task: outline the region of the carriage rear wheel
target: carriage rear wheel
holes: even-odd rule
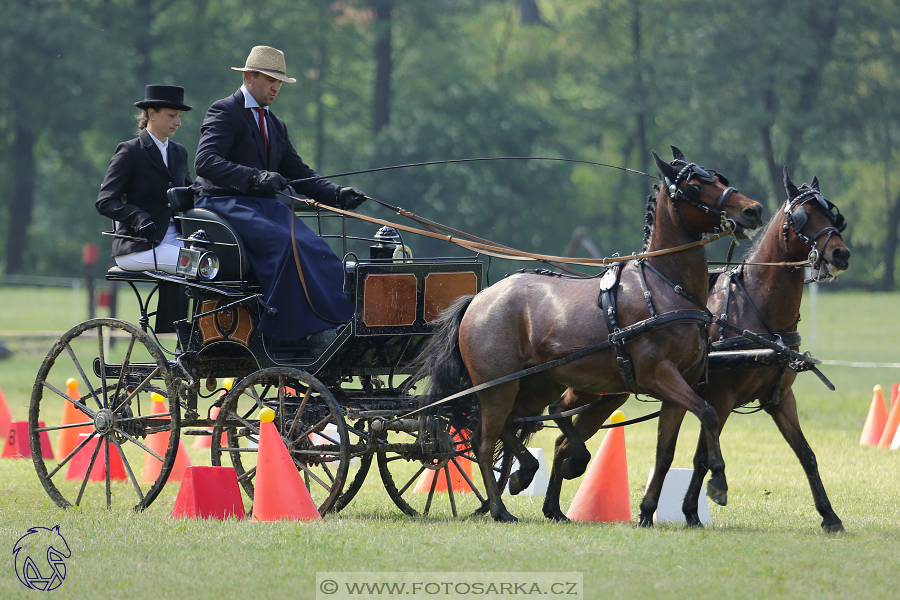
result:
[[[401,511],[410,516],[431,515],[459,517],[482,512],[487,496],[478,464],[473,455],[467,432],[453,430],[449,425],[438,427],[438,432],[391,432],[383,439],[377,453],[378,466],[385,489],[389,496]],[[511,462],[504,453],[494,471],[502,490],[508,478]]]
[[[104,502],[109,509],[114,501],[133,505],[134,510],[142,510],[152,503],[164,486],[174,463],[179,442],[180,410],[176,401],[172,407],[166,398],[177,398],[175,384],[162,351],[148,334],[131,324],[113,319],[93,319],[78,325],[67,332],[57,341],[41,365],[33,388],[29,413],[29,432],[31,452],[39,479],[52,500],[62,508]]]
[[[235,383],[223,402],[212,433],[212,463],[216,466],[232,464],[244,491],[253,500],[260,427],[259,411],[265,407],[275,410],[274,423],[321,515],[334,509],[350,470],[353,451],[342,411],[329,389],[317,379],[302,370],[286,367],[262,369]],[[226,434],[227,446],[222,446],[222,433]]]

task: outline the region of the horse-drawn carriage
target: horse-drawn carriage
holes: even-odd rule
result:
[[[177,458],[180,441],[211,435],[211,464],[233,466],[248,497],[253,497],[260,410],[268,406],[276,411],[275,422],[321,513],[342,509],[357,493],[376,457],[387,493],[406,514],[434,511],[435,489],[443,489],[449,479],[465,478],[479,504],[484,497],[470,475],[468,441],[441,414],[395,419],[418,407],[411,385],[411,362],[432,333],[437,316],[458,297],[481,291],[484,265],[474,256],[463,258],[413,258],[395,230],[382,229],[371,242],[367,258],[346,250],[347,238],[344,232],[344,291],[356,305],[353,317],[321,354],[300,343],[273,342],[255,329],[262,311],[270,310],[248,263],[242,241],[225,218],[207,209],[194,208],[189,190],[170,189],[169,200],[179,210],[184,244],[176,276],[159,271],[132,272],[113,267],[106,279],[130,285],[141,311],[138,325],[115,319],[93,319],[75,326],[57,341],[40,368],[33,390],[29,419],[37,473],[48,494],[62,508],[78,505],[102,492],[87,484],[92,478],[105,482],[106,505],[132,496],[135,510],[148,507],[162,490]],[[54,460],[41,458],[40,439],[47,432],[62,432],[68,429],[83,431],[76,447]],[[428,493],[414,494],[413,482],[430,475]],[[328,215],[307,211],[304,217],[316,220],[320,236]],[[78,415],[59,426],[61,409],[67,403]],[[74,376],[81,390],[75,397],[61,384]],[[73,477],[73,462],[90,463]],[[458,512],[451,486],[449,509]],[[158,311],[151,311],[154,296],[159,298]],[[235,382],[228,390],[223,384],[226,378]]]
[[[45,360],[35,382],[29,418],[32,450],[39,477],[51,497],[62,507],[81,504],[96,461],[103,463],[107,506],[112,502],[111,459],[120,458],[141,510],[155,500],[175,463],[180,435],[211,435],[212,464],[233,465],[247,495],[252,498],[261,409],[273,408],[276,424],[321,513],[342,508],[356,495],[376,457],[383,483],[392,500],[408,515],[434,512],[435,492],[445,490],[451,514],[459,514],[458,498],[498,520],[514,520],[499,498],[508,479],[512,494],[526,487],[538,467],[520,438],[542,420],[554,420],[561,429],[544,515],[564,520],[558,504],[561,479],[579,476],[590,457],[583,443],[632,392],[663,400],[660,430],[656,477],[641,508],[641,524],[649,524],[685,410],[699,417],[702,427],[690,497],[694,503],[706,472],[713,472],[707,488],[714,500],[724,505],[728,493],[718,435],[728,411],[766,395],[765,405],[804,465],[826,530],[842,528],[822,489],[814,457],[800,430],[791,388],[795,371],[812,369],[817,361],[799,353],[796,327],[803,282],[801,264],[834,273],[847,268],[849,252],[840,238],[844,218],[819,192],[817,183],[797,189],[784,174],[788,200],[767,226],[763,241],[753,247],[751,265],[790,275],[784,280],[759,275],[743,284],[736,270],[719,276],[722,285],[710,286],[704,243],[762,225],[760,205],[735,190],[722,175],[696,166],[675,149],[671,164],[655,157],[664,183],[648,201],[645,247],[640,255],[586,262],[601,266],[616,263],[603,277],[574,278],[544,271],[517,275],[482,291],[482,265],[475,256],[468,259],[411,259],[401,239],[379,239],[366,260],[344,250],[344,290],[356,304],[353,317],[322,354],[265,339],[254,327],[267,306],[247,264],[242,242],[224,218],[173,197],[187,245],[178,275],[110,271],[107,278],[131,284],[140,303],[140,327],[108,318],[84,322],[63,335]],[[50,470],[39,449],[42,432],[85,427],[82,441]],[[185,293],[190,307],[171,321],[158,312],[156,329],[138,285],[151,285],[151,295],[173,289]],[[713,382],[724,399],[702,398],[704,380],[716,369],[750,381],[744,388]],[[502,257],[525,254],[469,236],[464,246]],[[86,474],[70,481],[64,467],[81,451],[90,455]],[[58,385],[75,371],[86,390],[70,398]],[[56,426],[60,405],[74,405],[82,421]],[[430,380],[426,406],[410,393],[419,377]],[[152,477],[136,477],[136,460],[155,466]],[[165,349],[158,333],[174,329],[174,350]],[[452,480],[462,481],[474,492],[457,498]],[[156,410],[150,391],[168,398],[168,409]],[[708,354],[716,327],[722,332],[717,356]],[[733,284],[742,291],[736,307],[728,303]],[[237,379],[229,390],[218,383],[225,376]],[[166,436],[163,449],[149,437]],[[471,421],[460,426],[460,407]],[[510,476],[513,455],[521,467]],[[547,263],[556,257],[530,255]],[[482,477],[471,475],[476,461]]]

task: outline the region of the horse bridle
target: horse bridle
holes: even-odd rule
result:
[[[799,189],[805,190],[794,198],[787,201],[784,208],[785,219],[783,226],[783,237],[787,245],[790,230],[809,248],[809,259],[813,270],[821,274],[823,257],[816,247],[816,243],[819,238],[827,234],[826,238],[821,247],[825,248],[833,235],[841,233],[846,227],[846,220],[834,204],[824,198],[818,190],[805,185]],[[808,216],[802,205],[815,200],[829,218],[831,225],[823,228],[811,236],[804,235],[802,231],[808,220]]]
[[[714,207],[700,202],[700,188],[687,182],[693,177],[697,177],[702,183],[713,184],[721,181],[724,185],[728,186],[728,179],[712,170],[708,170],[698,166],[694,163],[687,163],[681,160],[676,160],[671,163],[674,167],[679,163],[684,165],[678,173],[674,181],[670,181],[667,177],[663,177],[671,199],[685,202],[705,213],[720,217],[720,226],[723,231],[735,231],[736,223],[725,216],[724,207],[730,196],[738,190],[732,187],[727,187],[722,193]],[[684,191],[680,189],[682,184],[686,184]]]

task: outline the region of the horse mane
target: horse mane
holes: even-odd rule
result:
[[[761,229],[754,237],[755,238],[745,253],[742,260],[747,261],[752,260],[759,251],[764,242],[764,241],[769,230],[773,225],[781,211],[779,210],[769,219]]]
[[[655,219],[656,205],[657,207],[656,195],[650,194],[647,198],[645,212],[645,221],[642,253],[648,251],[649,249]],[[654,184],[653,189],[659,194],[660,184]]]

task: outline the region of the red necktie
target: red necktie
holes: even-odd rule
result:
[[[268,156],[268,142],[265,123],[265,114],[266,112],[264,108],[254,107],[254,108],[258,113],[258,120],[259,126],[262,136],[267,158]]]

